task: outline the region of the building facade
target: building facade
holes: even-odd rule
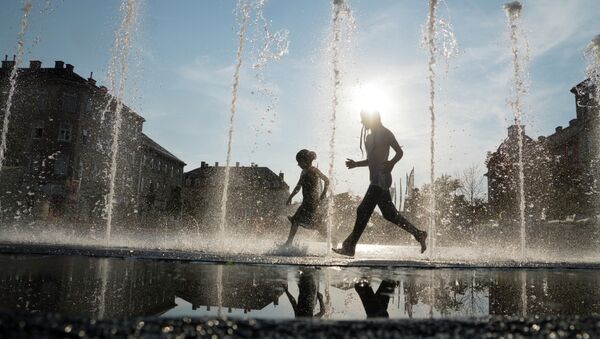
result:
[[[117,101],[104,86],[97,86],[92,76],[86,79],[74,72],[74,66],[60,61],[55,62],[54,67],[42,68],[41,61],[31,61],[28,68],[19,68],[16,88],[8,126],[6,158],[0,173],[0,216],[3,220],[24,219],[84,222],[105,224],[107,195],[109,190],[112,149],[116,146],[118,156],[115,179],[114,220],[132,221],[137,219],[141,183],[140,168],[148,144],[142,133],[144,119],[124,104],[121,111],[122,122],[120,127],[118,145],[113,145],[114,125],[116,118]],[[0,69],[0,102],[5,103],[7,98],[9,76],[15,64],[5,58]]]
[[[248,166],[240,166],[238,162],[235,167],[230,167],[230,179],[227,209],[227,223],[237,230],[253,230],[259,232],[266,230],[273,224],[281,221],[286,212],[285,202],[289,194],[289,187],[284,180],[284,173],[276,174],[267,167],[260,167],[255,164]],[[212,167],[203,161],[200,167],[185,173],[184,178],[184,214],[207,230],[218,230],[221,212],[221,201],[225,172],[226,168],[216,163]]]
[[[180,219],[182,211],[182,194],[184,171],[185,163],[146,135],[142,133],[142,158],[140,163],[139,174],[140,178],[137,202],[139,206],[138,210],[141,216],[144,221],[156,220],[156,218],[165,217],[169,219]]]
[[[525,135],[523,127],[523,149],[524,185],[526,217],[534,219],[560,219],[575,215],[590,216],[597,212],[598,192],[594,178],[600,178],[598,171],[598,131],[599,115],[598,105],[593,95],[595,90],[591,82],[587,80],[570,89],[575,96],[576,110],[576,118],[569,121],[569,125],[565,127],[559,126],[552,135],[542,136],[535,140]],[[491,210],[500,219],[518,219],[520,201],[518,163],[518,130],[514,125],[509,127],[508,137],[504,140],[496,151],[489,153],[486,161],[488,182],[488,199]]]

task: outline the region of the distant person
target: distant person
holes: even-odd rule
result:
[[[295,317],[308,317],[321,318],[325,313],[325,306],[322,295],[318,290],[318,272],[314,269],[301,269],[299,273],[298,284],[298,288],[299,292],[297,301],[288,290],[287,286],[284,285],[284,290],[294,311]],[[318,301],[319,307],[319,311],[315,315],[314,311]]]
[[[390,296],[393,295],[395,288],[398,284],[396,281],[388,280],[387,279],[382,281],[378,289],[375,293],[368,281],[362,281],[355,283],[355,289],[360,298],[368,318],[389,318],[389,314],[387,310],[389,305]]]
[[[302,203],[293,216],[287,218],[291,221],[291,227],[288,238],[283,246],[291,246],[299,225],[309,229],[317,230],[321,235],[325,235],[326,231],[324,226],[323,213],[321,206],[320,208],[321,203],[325,198],[328,190],[329,180],[320,170],[311,164],[316,158],[316,153],[302,148],[296,155],[297,164],[302,170],[298,183],[287,200],[286,204],[290,205],[294,196],[302,189],[303,198]],[[323,192],[319,192],[319,179],[324,182]]]
[[[411,234],[421,244],[421,254],[426,250],[426,244],[427,232],[420,230],[413,225],[398,212],[392,201],[390,190],[392,179],[391,172],[395,165],[403,156],[403,152],[392,132],[383,126],[379,112],[369,112],[361,111],[361,122],[363,126],[361,133],[360,148],[362,153],[364,143],[368,159],[359,161],[347,159],[346,166],[350,169],[357,167],[369,167],[370,177],[370,185],[362,201],[357,209],[357,215],[353,231],[342,243],[342,248],[332,250],[337,253],[348,256],[354,256],[356,246],[376,206],[378,206],[385,219],[397,225]],[[396,153],[392,159],[388,160],[391,147]]]

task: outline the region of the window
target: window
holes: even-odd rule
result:
[[[70,113],[75,113],[77,110],[77,96],[74,94],[69,93],[65,93],[63,96],[63,111]]]
[[[68,156],[67,156],[63,154],[57,154],[55,157],[54,170],[54,174],[57,175],[66,175],[67,170]]]
[[[36,95],[35,99],[36,107],[40,110],[45,110],[47,107],[48,97],[48,93],[49,92],[40,90],[41,91],[37,91],[35,95]]]
[[[60,124],[58,140],[60,141],[69,142],[71,141],[71,124],[68,122],[64,122]]]
[[[34,122],[32,134],[33,139],[39,139],[43,138],[44,132],[44,123],[41,121],[37,121],[35,122]]]
[[[89,132],[90,131],[86,129],[82,131],[82,144],[84,144],[84,145],[88,143],[90,134]]]
[[[84,111],[87,113],[91,112],[93,107],[93,101],[91,97],[87,97],[85,101],[85,106]]]

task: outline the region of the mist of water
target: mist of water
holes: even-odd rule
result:
[[[25,36],[29,23],[29,18],[32,7],[32,0],[25,0],[22,10],[22,15],[20,21],[20,28],[17,37],[17,54],[15,55],[14,64],[9,76],[9,88],[3,113],[4,113],[0,141],[0,174],[4,164],[7,147],[7,137],[9,126],[11,113],[14,97],[17,87],[18,69],[22,62],[25,50],[24,45]]]
[[[236,63],[233,77],[232,94],[232,98],[230,108],[229,122],[227,136],[227,145],[225,171],[222,196],[221,201],[221,212],[219,230],[220,234],[223,235],[226,227],[228,192],[230,181],[230,174],[231,152],[235,118],[237,107],[238,93],[240,77],[240,72],[243,61],[244,37],[249,16],[250,9],[247,0],[240,0],[238,3],[238,10],[241,17],[238,38],[238,47],[236,55]]]
[[[121,4],[120,11],[122,15],[120,25],[115,34],[113,51],[113,55],[109,69],[109,82],[116,85],[114,95],[110,98],[106,108],[102,115],[104,117],[107,111],[111,107],[113,102],[116,104],[112,129],[112,139],[110,153],[109,190],[106,201],[106,242],[110,241],[115,197],[115,184],[117,173],[117,162],[119,150],[119,141],[123,120],[122,115],[123,103],[123,99],[127,77],[128,66],[127,62],[129,51],[132,41],[132,37],[136,28],[137,20],[138,4],[137,0],[123,0]],[[115,79],[118,73],[118,80]]]
[[[523,156],[523,136],[522,121],[523,117],[522,98],[526,92],[524,77],[524,69],[522,52],[520,48],[520,42],[521,32],[519,28],[519,19],[521,14],[522,6],[517,0],[513,2],[507,3],[502,7],[507,14],[511,44],[514,85],[514,97],[511,105],[517,130],[518,154],[518,179],[519,201],[519,212],[521,256],[522,260],[525,260],[526,241],[525,206],[524,169]]]

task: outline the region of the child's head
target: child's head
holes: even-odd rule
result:
[[[304,169],[308,168],[312,165],[312,161],[316,159],[316,153],[312,151],[306,150],[308,149],[301,149],[296,155],[296,159],[300,168]]]

